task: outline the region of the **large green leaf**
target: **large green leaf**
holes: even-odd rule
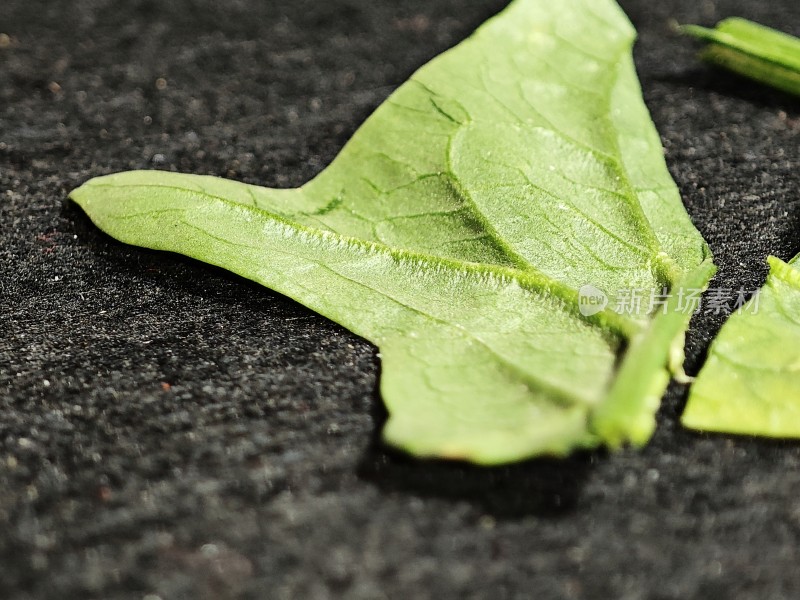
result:
[[[564,454],[577,447],[647,441],[652,432],[656,410],[690,317],[671,299],[668,312],[619,314],[607,308],[587,317],[579,309],[579,289],[588,284],[612,298],[620,289],[704,288],[713,271],[707,247],[689,220],[664,163],[660,142],[642,100],[631,57],[634,30],[613,0],[518,0],[469,39],[422,68],[371,116],[328,169],[300,189],[274,190],[214,178],[156,172],[130,172],[94,179],[71,194],[99,227],[123,242],[182,253],[253,279],[296,300],[380,346],[382,364],[381,392],[390,414],[383,434],[387,442],[418,455],[459,458],[493,464],[541,454]]]
[[[690,428],[711,431],[779,437],[800,437],[800,263],[800,255],[787,264],[774,257],[769,257],[770,271],[766,284],[759,293],[728,320],[711,346],[708,359],[691,390],[689,400],[682,419],[684,425]]]

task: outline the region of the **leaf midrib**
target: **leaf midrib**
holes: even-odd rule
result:
[[[497,265],[457,260],[453,258],[393,247],[377,242],[346,236],[329,230],[310,227],[261,208],[240,203],[204,190],[157,183],[133,184],[107,184],[89,182],[87,186],[119,189],[130,188],[151,188],[175,190],[189,195],[202,196],[232,206],[241,211],[257,213],[284,226],[324,241],[333,241],[375,252],[387,254],[397,261],[420,261],[436,268],[464,273],[468,275],[515,281],[520,287],[533,294],[544,296],[554,294],[564,301],[572,314],[587,322],[598,326],[612,334],[629,339],[644,329],[644,324],[606,309],[592,316],[583,316],[578,309],[578,292],[564,284],[535,269],[523,270]]]

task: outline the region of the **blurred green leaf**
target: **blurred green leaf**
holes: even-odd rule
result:
[[[711,43],[702,51],[701,57],[711,63],[721,66],[737,73],[794,95],[800,95],[800,39],[753,22],[739,18],[729,18],[719,23],[714,30],[694,25],[686,25],[679,28],[683,32]]]

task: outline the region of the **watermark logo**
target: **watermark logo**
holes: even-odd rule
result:
[[[581,287],[579,291],[579,307],[580,313],[584,316],[592,316],[602,311],[608,306],[609,300],[607,295],[601,290],[588,284]]]
[[[652,290],[641,288],[619,289],[611,299],[604,291],[589,283],[579,289],[579,310],[582,315],[588,317],[599,313],[607,308],[617,314],[629,316],[643,316],[671,312],[693,315],[703,311],[707,314],[719,315],[724,314],[747,312],[754,314],[758,313],[760,290],[754,290],[719,288],[710,288],[703,294],[704,290],[697,288],[684,288]]]

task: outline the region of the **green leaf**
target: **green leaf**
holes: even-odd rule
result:
[[[700,54],[703,59],[755,80],[795,95],[800,95],[800,39],[773,29],[739,18],[730,18],[720,22],[714,30],[694,25],[681,26],[681,31],[712,43]]]
[[[683,425],[693,429],[774,437],[800,437],[800,255],[787,264],[775,257],[769,257],[770,272],[765,285],[741,310],[731,316],[710,348],[708,359],[691,390],[687,406],[682,418]]]
[[[706,244],[691,223],[665,165],[659,139],[642,99],[630,54],[635,31],[613,0],[518,0],[463,43],[424,66],[369,118],[326,171],[300,189],[274,190],[215,178],[157,172],[130,172],[94,179],[71,194],[98,226],[122,242],[176,252],[231,270],[288,296],[378,345],[382,362],[381,392],[390,416],[383,432],[387,442],[414,454],[495,464],[543,454],[563,455],[576,448],[646,442],[654,428],[654,413],[681,348],[689,316],[673,308],[666,314],[618,314],[608,308],[585,317],[579,307],[579,289],[589,283],[610,297],[620,289],[704,288],[714,271]]]

